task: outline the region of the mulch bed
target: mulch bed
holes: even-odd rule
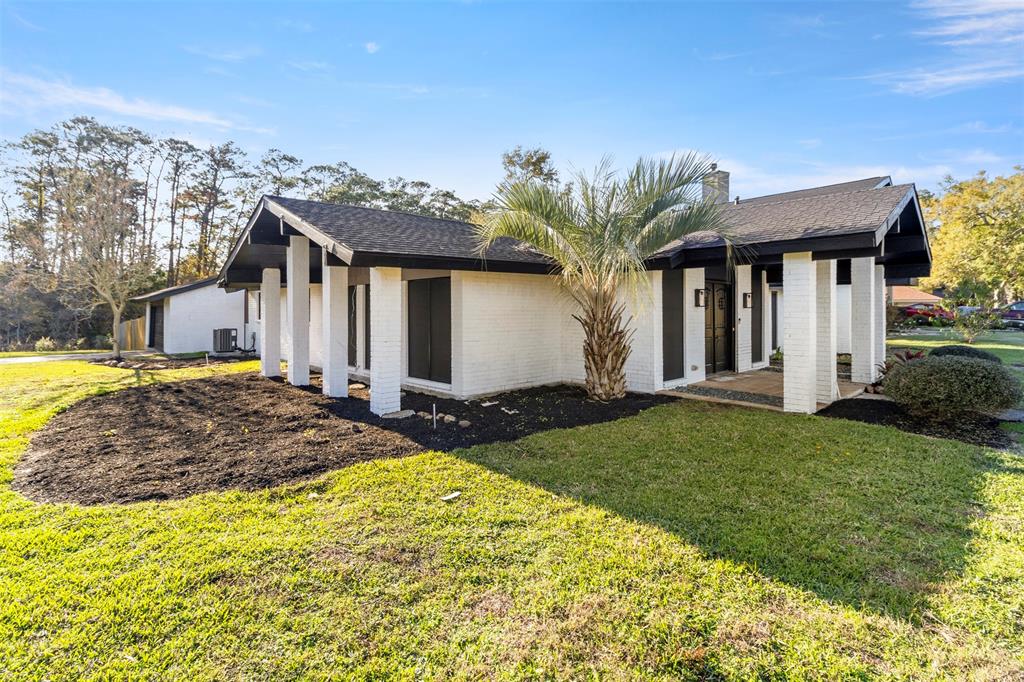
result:
[[[968,443],[1005,449],[1013,446],[1014,441],[1008,433],[1000,428],[998,419],[982,415],[966,416],[953,421],[934,421],[914,416],[896,403],[888,400],[853,398],[836,401],[816,413],[821,416],[852,420],[872,424],[890,426],[912,433],[960,441]]]
[[[439,421],[436,431],[429,420],[416,416],[403,419],[382,419],[369,412],[367,387],[354,383],[348,399],[330,399],[319,393],[319,376],[311,387],[299,388],[252,372],[130,388],[83,400],[55,417],[32,438],[30,448],[15,468],[14,488],[35,501],[88,504],[121,503],[182,498],[204,492],[231,489],[252,490],[309,479],[323,473],[363,461],[407,455],[433,449],[447,451],[476,444],[516,439],[537,431],[606,421],[634,414],[672,398],[634,393],[619,401],[606,404],[589,401],[581,388],[564,386],[529,389],[471,401],[455,401],[409,392],[403,398],[403,407],[430,413],[435,403],[438,413],[454,416],[456,422]]]

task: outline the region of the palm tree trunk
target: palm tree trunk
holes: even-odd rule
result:
[[[625,364],[630,352],[629,333],[623,326],[624,305],[615,303],[614,299],[602,299],[587,307],[581,316],[574,316],[582,324],[585,334],[584,347],[585,381],[586,390],[590,398],[604,402],[624,397],[626,392]]]

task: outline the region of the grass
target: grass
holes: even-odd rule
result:
[[[0,371],[0,637],[0,679],[120,679],[476,678],[853,679],[1013,679],[1024,671],[1024,458],[856,423],[680,401],[613,423],[540,433],[515,442],[357,465],[303,484],[252,493],[224,492],[164,503],[91,507],[34,504],[10,490],[11,471],[30,434],[57,411],[88,394],[134,385],[135,373],[78,362],[53,362]],[[165,381],[254,368],[254,363],[142,373],[140,381]],[[456,489],[463,494],[449,504],[439,499]]]
[[[1024,332],[1011,330],[986,333],[977,339],[973,346],[993,353],[1001,358],[1003,362],[1009,364],[1024,365]],[[936,329],[933,333],[891,336],[886,340],[889,348],[930,350],[940,346],[959,344],[964,342],[950,329]]]
[[[41,356],[77,354],[105,353],[109,353],[111,350],[95,349],[74,349],[72,350],[36,351],[6,351],[0,352],[0,359],[7,358],[15,358]]]

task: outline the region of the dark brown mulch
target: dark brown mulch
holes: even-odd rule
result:
[[[432,449],[445,451],[476,444],[515,439],[542,430],[606,421],[633,414],[671,398],[634,394],[612,404],[589,402],[580,388],[561,386],[517,391],[482,400],[462,402],[407,392],[402,407],[430,413],[435,402],[438,412],[471,422],[467,428],[441,419],[435,431],[430,420],[415,416],[400,420],[382,419],[369,412],[367,388],[352,388],[350,400],[327,398],[319,392],[319,377],[314,377],[315,386],[299,388],[250,373],[131,388],[86,399],[58,415],[33,437],[29,450],[15,468],[14,488],[36,501],[89,504],[120,503],[181,498],[203,492],[230,489],[253,490],[306,479],[362,461],[406,455]]]
[[[887,400],[853,398],[836,401],[818,412],[819,416],[839,418],[886,426],[891,426],[907,432],[999,448],[1007,448],[1013,445],[1013,440],[1008,433],[1000,428],[998,419],[982,415],[965,416],[951,421],[937,421],[921,418],[909,413],[897,403]]]

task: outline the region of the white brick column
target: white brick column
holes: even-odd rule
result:
[[[876,264],[874,271],[875,279],[874,283],[876,308],[875,313],[875,358],[876,364],[884,364],[886,357],[886,334],[887,330],[886,317],[887,294],[884,275],[884,265]]]
[[[816,312],[817,340],[816,401],[830,403],[839,397],[836,358],[837,351],[836,272],[836,262],[832,260],[816,261]]]
[[[348,372],[347,367],[348,345],[348,315],[347,306],[348,268],[341,266],[329,266],[324,262],[323,269],[322,300],[322,362],[323,394],[333,397],[348,397]]]
[[[450,272],[451,302],[451,381],[453,394],[460,397],[466,394],[466,369],[464,361],[465,353],[464,346],[466,339],[463,316],[465,289],[465,271],[454,270]]]
[[[288,373],[288,382],[297,386],[309,385],[309,239],[303,236],[291,236],[287,250],[287,300],[289,324]]]
[[[872,383],[876,377],[876,357],[877,343],[875,337],[876,315],[876,305],[874,263],[874,257],[851,259],[851,334],[852,380],[861,383]]]
[[[810,414],[816,412],[816,369],[817,359],[816,346],[817,336],[815,303],[817,286],[815,265],[809,252],[783,254],[783,283],[786,299],[783,324],[784,336],[784,411]]]
[[[768,283],[768,275],[766,270],[762,270],[761,276],[762,308],[762,364],[767,367],[770,363],[770,357],[772,353],[772,303],[771,290]]]
[[[687,383],[703,381],[706,377],[705,366],[705,308],[696,306],[695,292],[699,290],[703,291],[705,286],[705,268],[688,268],[683,271],[684,339],[684,376]],[[712,304],[708,300],[707,305]]]
[[[261,363],[261,374],[266,377],[276,377],[280,376],[281,349],[280,345],[281,325],[281,304],[280,270],[276,268],[263,268],[262,273],[262,279],[260,291],[260,299],[262,308],[261,315],[260,351]]]
[[[401,303],[402,280],[400,268],[387,267],[379,268],[370,268],[370,327],[371,331],[370,356],[370,409],[374,414],[382,415],[400,411],[401,377]]]
[[[752,370],[752,308],[743,308],[744,295],[752,293],[752,265],[736,265],[735,270],[734,304],[735,318],[735,344],[736,360],[735,365],[739,373]]]

